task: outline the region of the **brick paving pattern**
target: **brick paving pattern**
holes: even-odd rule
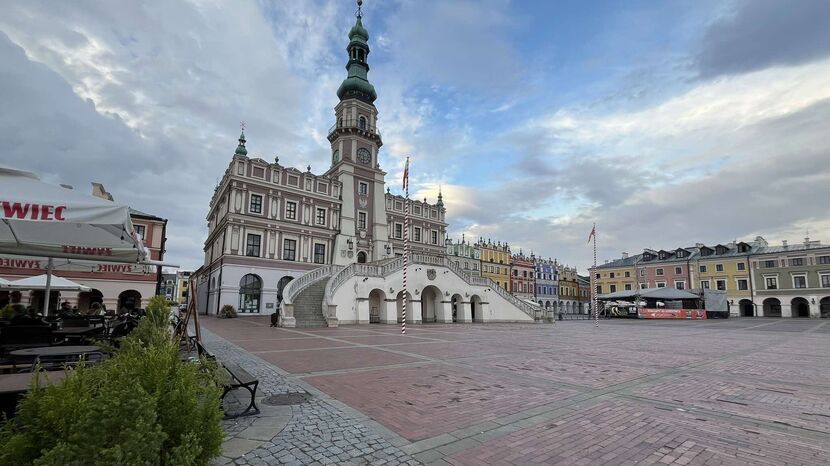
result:
[[[545,324],[431,324],[408,326],[406,336],[400,336],[398,326],[370,325],[320,329],[269,329],[267,317],[248,317],[231,320],[203,319],[209,345],[222,358],[240,363],[263,381],[262,393],[310,392],[314,397],[310,403],[225,423],[230,454],[221,462],[241,464],[311,463],[476,465],[491,464],[696,464],[830,464],[830,367],[828,321],[791,319],[738,319],[703,321],[601,321],[599,330],[589,320]]]

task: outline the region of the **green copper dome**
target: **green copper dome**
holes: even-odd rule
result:
[[[362,39],[362,42],[367,43],[369,38],[368,30],[362,25],[361,17],[358,16],[355,24],[348,34],[349,39],[353,41],[357,40]]]
[[[239,144],[235,151],[235,154],[240,155],[247,155],[247,150],[245,146],[246,142],[245,136],[244,134],[244,130],[243,130],[240,135],[239,140]]]

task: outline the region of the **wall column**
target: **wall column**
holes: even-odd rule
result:
[[[369,322],[369,298],[357,298],[357,309],[356,324],[365,324]]]
[[[471,303],[462,301],[457,303],[456,320],[459,323],[471,323]]]
[[[422,318],[421,314],[422,310],[421,308],[422,304],[420,300],[413,300],[415,299],[409,301],[407,309],[406,323],[422,323]]]
[[[436,322],[441,323],[452,323],[452,305],[451,301],[442,300],[436,308],[435,311]]]
[[[397,300],[393,299],[387,299],[381,302],[380,317],[380,322],[384,324],[397,324]]]

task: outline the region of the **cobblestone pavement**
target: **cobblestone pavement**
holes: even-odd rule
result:
[[[264,407],[263,414],[226,422],[229,439],[225,462],[255,464],[332,462],[358,464],[419,463],[447,465],[524,464],[830,464],[830,321],[799,319],[740,319],[701,321],[602,321],[597,329],[590,320],[545,324],[432,324],[409,326],[404,337],[396,326],[372,325],[317,329],[269,329],[267,317],[245,317],[232,320],[203,319],[207,344],[222,359],[238,362],[260,378],[262,393],[311,393],[312,402],[291,407]]]

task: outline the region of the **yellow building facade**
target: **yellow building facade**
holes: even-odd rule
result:
[[[599,294],[605,294],[620,291],[628,291],[637,289],[639,287],[636,266],[639,256],[629,256],[625,255],[620,259],[614,260],[605,264],[599,265],[594,269],[590,270]]]
[[[509,246],[500,242],[494,243],[480,239],[477,245],[481,252],[481,275],[486,278],[490,278],[506,291],[511,292],[510,286],[511,278],[511,254]]]
[[[749,255],[753,249],[753,245],[746,243],[737,243],[739,244],[719,245],[712,248],[704,246],[700,248],[700,252],[694,262],[694,272],[695,280],[692,285],[696,288],[721,290],[726,292],[728,301],[737,303],[742,299],[752,299],[752,285],[750,275]]]

